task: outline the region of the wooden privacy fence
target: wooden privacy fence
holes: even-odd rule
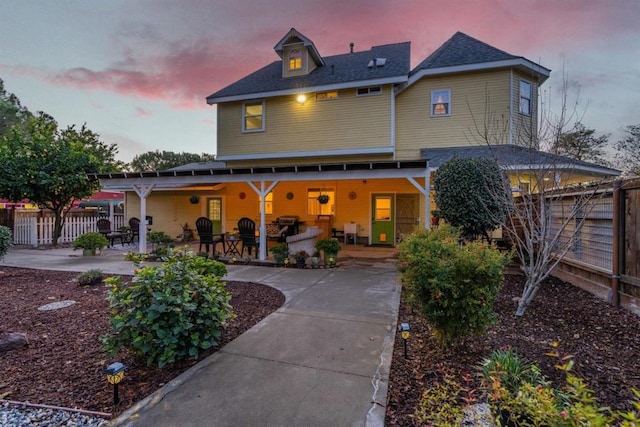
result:
[[[13,223],[10,227],[13,231],[13,243],[16,245],[27,245],[36,247],[42,245],[47,245],[52,244],[53,240],[54,222],[54,217],[50,215],[44,215],[40,212],[17,211],[13,219]],[[93,231],[98,231],[96,223],[100,217],[96,212],[89,215],[85,214],[79,215],[68,215],[57,243],[70,243],[74,241],[76,237],[86,232]],[[112,228],[115,230],[124,225],[124,216],[116,214],[112,218]]]
[[[594,198],[583,216],[578,215],[572,226],[567,228],[566,233],[576,233],[576,239],[570,250],[552,274],[575,285],[587,290],[616,305],[621,305],[640,315],[640,179],[612,182],[608,188],[603,190],[601,197]],[[552,212],[557,215],[570,204],[575,195],[569,195],[552,206]]]

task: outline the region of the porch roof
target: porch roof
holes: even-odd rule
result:
[[[116,189],[124,191],[133,189],[133,185],[153,185],[155,189],[173,189],[182,187],[201,186],[212,186],[224,183],[234,182],[279,181],[297,181],[331,179],[366,179],[385,178],[422,177],[426,176],[427,161],[423,160],[413,161],[392,161],[322,164],[293,165],[283,166],[228,167],[221,167],[221,162],[212,162],[196,163],[162,171],[96,173],[88,174],[89,179],[100,181],[104,189]]]
[[[474,146],[422,149],[421,154],[423,159],[428,160],[430,168],[437,168],[447,161],[455,157],[462,158],[486,158],[496,160],[501,167],[506,170],[548,170],[551,165],[555,169],[573,170],[591,174],[606,176],[619,176],[621,171],[596,164],[550,153],[515,145],[505,145],[483,146]]]

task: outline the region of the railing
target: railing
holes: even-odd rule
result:
[[[25,214],[17,213],[14,219],[13,234],[13,244],[20,245],[38,246],[52,244],[53,240],[54,224],[54,218],[51,216],[35,216],[32,214]],[[68,216],[63,227],[58,243],[70,243],[74,241],[76,237],[86,232],[93,231],[97,231],[97,227],[96,223],[100,216],[96,214],[91,216]],[[115,230],[125,225],[125,219],[123,214],[114,214],[112,218],[112,228]]]

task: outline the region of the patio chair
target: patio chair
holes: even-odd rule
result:
[[[213,249],[213,255],[216,251],[216,245],[221,242],[222,246],[222,253],[225,253],[226,251],[225,243],[223,235],[219,234],[213,235],[213,225],[212,221],[208,218],[204,217],[200,217],[195,222],[197,231],[199,238],[199,252],[201,252],[203,244],[205,246],[206,252],[208,255],[210,246],[211,245]]]
[[[286,241],[287,233],[289,226],[282,227],[278,223],[265,224],[267,240],[274,240],[278,242],[278,243],[282,243]]]
[[[140,221],[137,217],[133,217],[129,219],[129,224],[131,231],[131,243],[135,243],[135,238],[137,237],[139,242],[139,237]]]
[[[237,226],[239,234],[240,241],[242,242],[242,246],[240,252],[240,256],[242,257],[244,253],[245,248],[247,248],[248,256],[251,256],[253,248],[256,248],[256,256],[259,245],[256,238],[256,226],[255,221],[246,217],[242,217],[238,222]]]
[[[122,233],[111,229],[111,221],[107,219],[102,218],[97,221],[97,226],[98,232],[105,236],[109,241],[110,246],[113,246],[115,239],[120,239],[120,243],[123,244],[123,240]]]

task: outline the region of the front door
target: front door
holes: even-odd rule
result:
[[[213,233],[218,234],[222,233],[222,198],[218,197],[207,198],[207,217],[212,221],[213,227]]]
[[[372,211],[371,240],[371,244],[384,244],[393,245],[395,241],[395,233],[394,194],[372,194]]]

